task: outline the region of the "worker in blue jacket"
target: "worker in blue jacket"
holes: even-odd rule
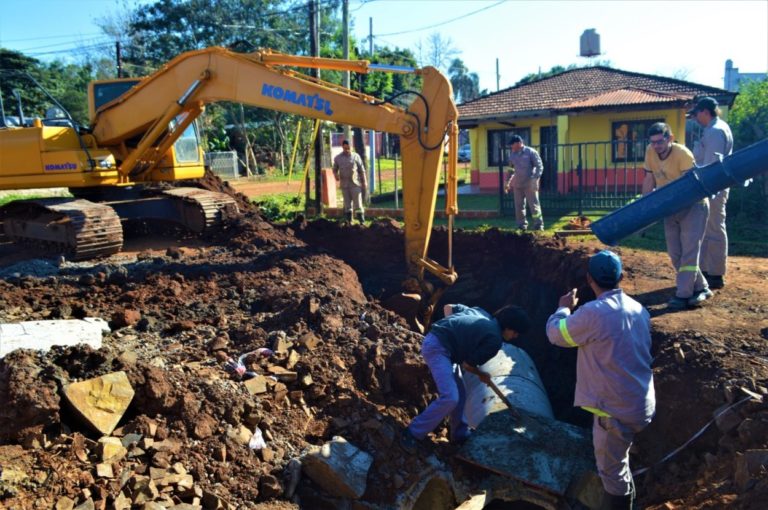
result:
[[[462,374],[463,370],[476,374],[487,385],[490,381],[490,375],[477,368],[495,356],[505,342],[510,342],[528,330],[530,323],[528,315],[522,308],[515,306],[505,306],[492,315],[478,307],[471,308],[460,304],[444,306],[445,317],[434,324],[422,343],[421,353],[432,374],[439,396],[402,431],[401,443],[406,451],[413,452],[420,441],[436,428],[445,417],[449,415],[450,437],[451,442],[462,442],[469,436],[469,428],[464,416],[465,390]]]

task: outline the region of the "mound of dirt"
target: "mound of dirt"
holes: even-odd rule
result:
[[[422,337],[408,329],[406,322],[377,303],[397,290],[404,271],[402,231],[391,222],[377,222],[371,227],[346,227],[324,221],[275,227],[250,211],[201,244],[141,252],[131,261],[111,259],[98,264],[40,264],[33,273],[25,266],[0,267],[0,322],[89,317],[105,317],[113,327],[100,349],[77,347],[55,348],[47,353],[17,350],[0,361],[0,503],[6,508],[161,508],[306,508],[346,508],[353,504],[297,470],[295,459],[338,435],[373,457],[363,494],[353,508],[393,508],[439,464],[448,466],[456,478],[478,479],[454,459],[442,427],[416,457],[405,454],[397,440],[398,431],[434,396],[431,379],[418,354]],[[652,426],[639,437],[633,466],[653,466],[638,482],[642,505],[654,508],[759,508],[768,494],[768,476],[759,464],[768,441],[766,315],[765,266],[761,259],[735,259],[727,288],[701,310],[666,315],[663,305],[673,282],[665,255],[623,250],[627,290],[648,306],[654,316],[654,350],[659,412]],[[581,241],[577,244],[491,230],[482,234],[457,232],[454,257],[461,280],[445,294],[444,302],[463,302],[492,310],[510,301],[525,305],[538,327],[522,344],[538,365],[559,418],[582,426],[589,420],[571,408],[575,353],[548,346],[541,326],[564,290],[576,286],[583,290],[584,258],[600,246]],[[103,439],[84,424],[62,396],[68,384],[124,370],[136,394],[114,433],[124,448],[110,454]],[[740,401],[671,461],[658,462],[712,419],[714,411]],[[437,229],[429,256],[444,261],[447,232]]]

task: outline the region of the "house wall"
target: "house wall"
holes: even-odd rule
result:
[[[610,142],[614,137],[613,129],[614,123],[622,121],[637,121],[661,119],[669,124],[676,139],[685,142],[685,111],[681,109],[665,109],[661,110],[631,111],[624,112],[619,110],[601,113],[582,113],[542,118],[526,118],[514,119],[513,128],[529,128],[531,133],[531,145],[535,146],[539,145],[539,128],[545,126],[558,126],[558,144],[590,144],[583,147],[582,158],[586,165],[583,169],[587,180],[598,180],[605,176],[610,169],[615,167]],[[511,126],[493,122],[489,122],[469,130],[472,149],[471,163],[472,173],[472,183],[484,189],[498,189],[498,167],[488,167],[488,130],[507,129]],[[558,147],[558,174],[572,169],[578,154],[577,147]],[[643,177],[632,172],[628,177],[615,177],[620,184],[634,184],[635,180]],[[567,191],[568,186],[564,184],[567,180],[559,176],[557,188],[561,191]],[[639,152],[635,157],[642,164],[644,146],[638,145],[635,149]]]

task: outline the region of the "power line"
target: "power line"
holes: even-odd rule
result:
[[[110,47],[115,43],[112,42],[106,42],[104,43],[100,43],[83,46],[79,46],[60,50],[55,50],[44,52],[31,53],[27,54],[28,56],[35,57],[58,54],[69,53],[73,53],[79,51],[91,50],[96,49]]]
[[[78,45],[89,44],[93,44],[100,43],[107,44],[108,42],[113,43],[113,40],[104,35],[99,37],[94,37],[87,39],[78,39],[59,43],[33,47],[24,49],[24,53],[33,52],[36,50],[43,50],[76,44]]]
[[[496,3],[454,18],[453,18],[431,25],[409,30],[391,33],[379,34],[374,34],[374,37],[400,35],[417,32],[445,25],[458,20],[466,18],[473,15],[497,6],[505,2],[507,0],[502,0]]]
[[[42,37],[38,37],[18,39],[4,40],[2,44],[11,43],[32,41],[37,41],[53,39],[71,38],[74,36],[71,34],[64,34],[66,35],[61,35]],[[101,33],[89,33],[87,34],[79,34],[79,36],[84,37],[88,37],[102,35]]]

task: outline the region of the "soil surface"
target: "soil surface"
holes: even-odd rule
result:
[[[19,509],[81,508],[308,508],[407,508],[409,494],[440,465],[470,486],[481,483],[484,475],[457,462],[443,426],[411,456],[399,447],[398,431],[435,396],[430,376],[419,355],[421,336],[409,329],[405,320],[380,305],[398,291],[405,274],[402,231],[393,222],[379,221],[368,227],[342,225],[324,220],[273,226],[251,210],[207,238],[127,236],[127,251],[105,260],[74,264],[0,244],[0,322],[96,317],[111,321],[102,349],[83,347],[55,348],[46,353],[18,349],[0,361],[0,507]],[[658,413],[653,423],[638,436],[632,459],[633,469],[650,468],[636,478],[640,508],[764,508],[768,497],[768,455],[768,259],[731,257],[726,287],[699,309],[668,313],[664,304],[673,294],[674,276],[666,254],[618,248],[625,265],[624,289],[648,307],[652,315]],[[583,301],[591,297],[584,281],[586,256],[603,247],[596,241],[544,238],[489,230],[483,233],[455,232],[453,258],[460,278],[439,303],[460,302],[492,310],[510,302],[526,307],[535,326],[519,343],[535,360],[559,420],[588,427],[590,417],[572,407],[576,352],[549,346],[543,328],[560,295],[577,286]],[[112,436],[120,438],[128,453],[105,462],[96,434],[75,416],[62,395],[68,384],[124,370],[136,395]],[[353,505],[294,467],[308,448],[329,442],[338,435],[373,457],[363,494]],[[429,256],[446,261],[447,232],[437,229]],[[244,376],[230,369],[232,360],[261,348],[270,348],[273,354],[244,356]],[[665,456],[682,445],[731,404],[699,437],[666,461]],[[264,437],[266,448],[250,448],[256,430]],[[252,389],[249,376],[260,377],[264,391]]]

